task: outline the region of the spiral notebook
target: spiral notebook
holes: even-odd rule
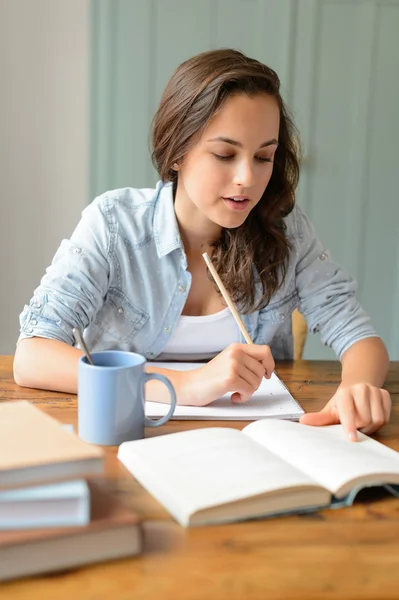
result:
[[[241,404],[231,403],[230,398],[231,394],[227,394],[206,406],[201,407],[193,406],[176,406],[172,419],[193,420],[237,420],[250,421],[265,418],[276,418],[294,420],[299,420],[304,411],[299,403],[295,400],[281,380],[274,373],[269,380],[263,379],[260,386],[248,402]],[[151,366],[165,369],[188,370],[202,367],[204,363],[160,362],[152,362]],[[166,415],[170,405],[156,402],[146,402],[146,416],[157,418]]]

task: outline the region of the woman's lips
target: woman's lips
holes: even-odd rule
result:
[[[231,209],[237,211],[241,211],[245,210],[248,206],[250,201],[248,197],[242,196],[236,196],[232,197],[223,197],[223,199],[226,205]],[[235,200],[231,199],[233,198],[237,199]]]

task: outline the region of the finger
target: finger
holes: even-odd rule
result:
[[[275,369],[275,362],[271,353],[271,351],[269,357],[265,360],[262,361],[262,364],[265,370],[265,375],[263,376],[267,379],[270,379]]]
[[[375,389],[370,391],[370,404],[371,420],[369,425],[361,429],[362,433],[368,434],[372,433],[376,431],[386,423],[383,406],[381,390],[374,388]]]
[[[391,412],[391,408],[392,404],[390,395],[388,391],[384,389],[381,389],[382,405],[383,410],[384,414],[384,422],[387,423],[389,422]]]
[[[234,403],[244,403],[248,401],[252,396],[254,391],[251,385],[244,381],[245,380],[239,379],[235,388],[235,392],[232,393],[230,400]]]
[[[237,404],[241,403],[245,403],[247,400],[247,398],[242,396],[239,392],[235,392],[231,395],[230,399],[232,403],[237,403]]]
[[[232,402],[246,402],[253,394],[255,390],[259,387],[264,371],[262,365],[258,364],[257,366],[252,364],[258,362],[244,354],[239,346],[233,344],[229,351],[230,355],[229,360],[229,371],[224,379],[224,383],[226,391],[234,392],[238,392],[239,396],[235,395],[230,397]],[[259,375],[247,368],[244,363],[245,361],[252,365],[252,368],[256,369],[261,372]]]
[[[242,364],[238,364],[236,368],[236,372],[239,379],[239,384],[241,384],[241,381],[248,385],[248,389],[250,390],[250,394],[251,396],[258,388],[261,382],[262,378],[258,376],[252,371]],[[233,387],[234,391],[241,391],[235,386]]]
[[[354,400],[351,394],[348,392],[341,394],[338,392],[336,396],[336,403],[339,419],[345,432],[347,435],[350,441],[357,441],[358,437],[356,427],[356,414]]]
[[[371,399],[372,389],[368,386],[360,385],[362,386],[354,386],[353,389],[352,396],[354,400],[355,411],[356,415],[355,420],[355,424],[358,429],[370,426],[372,422],[371,405]]]
[[[303,424],[314,426],[325,426],[339,423],[336,413],[331,411],[326,411],[322,411],[310,413],[307,413],[301,416],[299,422]]]
[[[262,360],[262,364],[265,370],[265,374],[264,376],[268,379],[270,379],[275,369],[275,362],[269,346],[264,346],[266,354],[266,358]]]
[[[259,387],[263,377],[265,376],[265,369],[262,363],[254,359],[250,356],[244,353],[242,353],[238,360],[239,360],[242,365],[247,369],[254,374],[258,381],[257,387]]]
[[[315,426],[321,426],[335,424],[339,423],[338,414],[334,407],[335,406],[333,400],[330,400],[320,411],[307,413],[300,417],[299,422],[303,424]]]
[[[269,346],[265,345],[251,344],[241,344],[241,348],[245,353],[263,364],[265,371],[265,377],[269,378],[272,374],[275,367],[275,363]]]
[[[251,392],[245,391],[244,392],[244,388],[240,387],[243,391],[238,392],[233,392],[230,397],[230,401],[234,404],[246,404],[244,403],[249,401],[252,396]]]

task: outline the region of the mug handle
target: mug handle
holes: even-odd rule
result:
[[[146,417],[145,418],[145,426],[150,427],[157,427],[162,425],[166,423],[172,416],[176,406],[176,396],[174,388],[172,384],[166,376],[156,373],[144,373],[144,383],[145,383],[151,380],[158,380],[165,384],[169,391],[171,397],[171,401],[170,408],[167,414],[155,421]]]

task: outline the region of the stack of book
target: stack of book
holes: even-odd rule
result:
[[[36,574],[68,569],[95,562],[131,556],[141,551],[141,530],[137,516],[123,505],[116,495],[109,490],[110,485],[104,476],[104,455],[101,449],[82,441],[74,432],[27,401],[0,402],[0,581]]]

